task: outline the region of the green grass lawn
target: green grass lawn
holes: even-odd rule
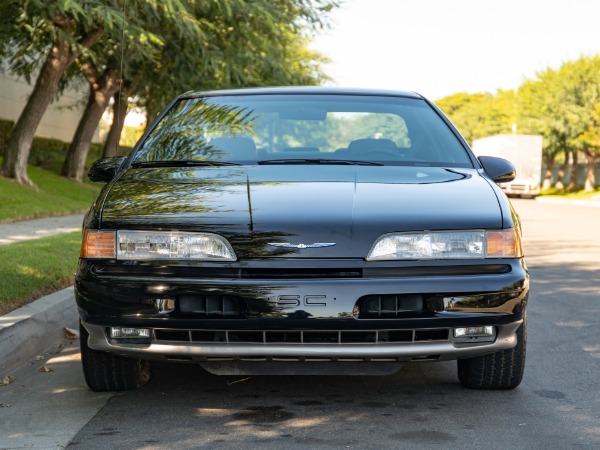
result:
[[[0,315],[6,313],[32,301],[46,294],[68,286],[73,283],[78,259],[81,239],[81,232],[53,236],[41,239],[0,246]]]
[[[100,184],[81,183],[75,182],[34,166],[28,166],[28,175],[38,187],[39,191],[20,185],[0,176],[0,222],[7,222],[42,217],[54,216],[85,211],[90,207],[101,187]]]

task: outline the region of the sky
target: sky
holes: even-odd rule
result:
[[[518,87],[524,80],[549,67],[557,68],[566,61],[589,55],[600,53],[600,0],[346,0],[331,14],[332,27],[315,38],[311,47],[328,57],[332,62],[324,66],[326,73],[335,80],[327,84],[336,86],[415,91],[433,100],[459,92],[495,92],[499,89],[512,89]]]

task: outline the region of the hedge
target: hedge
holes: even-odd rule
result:
[[[13,121],[6,120],[0,119],[0,154],[4,155],[5,148],[7,147],[10,136],[14,123]]]
[[[28,162],[33,165],[46,169],[56,168],[61,166],[69,149],[69,143],[57,139],[41,137],[34,137]],[[0,119],[0,155],[4,155],[14,124],[11,120]],[[101,157],[103,145],[100,143],[92,143],[88,153],[88,161],[95,161]],[[121,146],[119,150],[119,154],[127,154],[131,151],[131,147],[125,147]]]

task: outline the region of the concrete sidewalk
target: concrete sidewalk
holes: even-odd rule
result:
[[[10,384],[0,387],[0,449],[26,449],[53,450],[65,449],[74,437],[98,412],[115,393],[102,393],[92,392],[86,385],[81,366],[79,348],[79,340],[70,340],[62,339],[44,351],[35,353],[29,361],[10,373],[14,379]]]
[[[72,286],[41,298],[0,317],[0,382],[4,381],[9,383],[0,387],[0,448],[29,449],[64,449],[73,437],[102,407],[113,394],[96,394],[88,389],[83,378],[79,356],[78,340],[66,340],[64,327],[78,330],[78,315]],[[84,214],[32,220],[5,224],[0,224],[0,246],[80,230]],[[42,366],[47,370],[40,370]]]
[[[52,345],[64,338],[63,327],[76,328],[78,319],[72,287],[41,298],[18,309],[0,317],[0,380],[10,372],[39,354]],[[80,230],[84,214],[76,214],[67,216],[38,219],[4,224],[0,224],[0,245],[6,245],[17,242],[41,238],[58,234]]]
[[[0,317],[0,380],[20,366],[26,363],[65,337],[64,328],[78,329],[78,315],[72,286],[41,298],[14,311]]]
[[[75,214],[66,216],[45,218],[9,223],[0,224],[0,245],[5,245],[16,242],[42,238],[58,234],[74,232],[81,229],[83,218],[83,214]]]

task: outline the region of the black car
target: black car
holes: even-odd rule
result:
[[[97,161],[90,169],[89,178],[107,183],[86,216],[75,293],[81,319],[81,349],[84,374],[89,387],[96,391],[132,389],[143,385],[150,377],[149,360],[197,363],[213,374],[391,374],[407,362],[458,360],[458,378],[466,388],[509,389],[519,386],[524,370],[529,277],[523,258],[519,218],[496,183],[514,179],[514,167],[505,160],[487,157],[476,158],[449,120],[429,101],[414,93],[320,88],[271,88],[188,93],[176,98],[149,128],[129,156]]]

